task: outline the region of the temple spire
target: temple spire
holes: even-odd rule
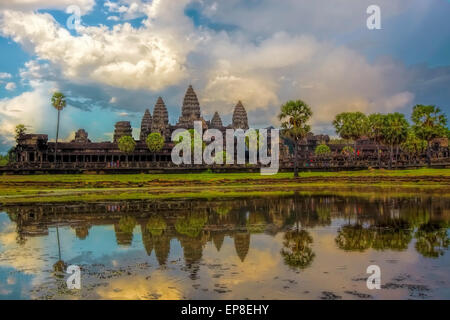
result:
[[[242,129],[247,130],[249,127],[248,122],[247,113],[241,101],[239,100],[236,106],[235,106],[232,118],[232,125],[233,129]]]
[[[177,124],[182,127],[189,128],[193,127],[194,121],[202,121],[200,109],[200,105],[196,94],[192,86],[193,85],[189,85],[184,97],[182,109],[182,113]]]
[[[162,98],[160,97],[159,97],[155,105],[153,113],[153,117],[151,129],[151,132],[158,132],[162,135],[166,137],[167,137],[168,133],[169,126],[168,123],[168,112],[164,102]]]
[[[151,132],[152,122],[152,117],[149,110],[147,109],[146,109],[143,117],[141,123],[140,141],[145,141],[147,137]]]
[[[213,116],[211,120],[211,128],[222,128],[223,126],[222,120],[221,120],[220,116],[217,111],[216,111]]]

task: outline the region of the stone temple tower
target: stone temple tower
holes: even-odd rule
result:
[[[223,127],[223,124],[221,119],[217,111],[216,111],[213,116],[210,123],[211,123],[211,128],[214,128],[219,129]]]
[[[151,132],[152,122],[152,117],[148,109],[146,109],[143,117],[141,123],[140,141],[145,141],[147,137]]]
[[[247,114],[247,113],[241,101],[239,101],[235,107],[234,110],[232,118],[232,128],[235,129],[242,129],[246,130],[249,129]]]
[[[160,97],[159,97],[156,104],[155,105],[153,113],[153,116],[151,128],[151,132],[159,132],[162,136],[167,138],[170,134],[169,130],[168,117],[168,112],[164,102],[162,98]]]
[[[117,143],[121,137],[126,136],[132,136],[132,130],[131,125],[129,121],[120,121],[115,124],[115,127],[113,139],[114,143]]]
[[[194,125],[194,121],[204,121],[201,116],[200,105],[196,94],[192,86],[190,85],[187,90],[183,102],[182,110],[182,114],[180,117],[178,122],[178,126],[185,128],[192,128]]]

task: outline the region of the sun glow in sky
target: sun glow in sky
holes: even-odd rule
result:
[[[33,131],[54,136],[56,116],[50,105],[51,93],[58,88],[68,96],[69,107],[62,113],[61,136],[68,140],[78,128],[86,128],[92,141],[109,141],[115,120],[130,120],[137,137],[140,119],[146,108],[152,109],[159,95],[164,98],[169,110],[169,122],[174,123],[180,114],[182,98],[188,85],[192,84],[197,92],[205,118],[210,120],[215,110],[220,113],[225,123],[229,123],[233,106],[241,99],[249,113],[250,125],[256,127],[277,125],[276,115],[285,100],[301,98],[310,104],[314,112],[312,123],[314,132],[334,134],[331,124],[334,115],[342,111],[385,112],[397,111],[409,114],[414,104],[436,104],[448,114],[450,95],[450,2],[445,0],[318,0],[314,1],[300,0],[121,0],[113,1],[85,0],[45,0],[39,1],[1,0],[0,8],[0,152],[6,152],[13,144],[13,127],[20,122],[26,124]],[[382,30],[368,30],[366,24],[368,6],[375,3],[381,8]],[[77,28],[69,28],[79,17],[80,23]]]

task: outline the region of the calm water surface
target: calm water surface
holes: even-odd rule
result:
[[[382,299],[450,299],[450,264],[449,245],[450,199],[424,196],[369,198],[346,196],[295,196],[217,201],[150,201],[8,206],[0,208],[0,299]],[[67,275],[62,270],[69,265],[81,266],[81,290],[68,290],[66,284]],[[366,284],[368,265],[380,265],[382,290],[368,290]]]

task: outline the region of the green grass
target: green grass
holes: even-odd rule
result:
[[[346,192],[363,194],[363,190],[372,197],[381,195],[402,194],[418,194],[423,193],[444,196],[450,195],[450,169],[432,169],[425,168],[413,170],[372,170],[341,172],[302,172],[299,179],[293,179],[293,173],[281,173],[271,176],[263,176],[258,173],[234,173],[168,174],[68,175],[42,175],[0,176],[0,203],[82,201],[146,199],[196,198],[212,199],[225,197],[262,196],[289,194],[293,192],[302,192],[317,191],[336,194]],[[369,179],[365,180],[364,177],[385,177],[382,179]],[[346,178],[357,178],[346,182]],[[399,176],[403,179],[389,179]]]
[[[177,188],[165,190],[147,190],[132,188],[103,190],[99,189],[93,190],[56,190],[44,192],[15,195],[0,196],[0,204],[35,203],[72,202],[116,201],[121,200],[159,200],[182,199],[201,199],[212,200],[247,197],[262,197],[287,196],[296,193],[300,195],[331,195],[347,197],[364,197],[373,199],[387,197],[428,196],[450,198],[450,188],[443,189],[439,187],[428,186],[424,187],[408,186],[369,186],[363,187],[359,185],[336,185],[332,187],[328,185],[312,184],[305,184],[305,185],[293,187],[287,186],[271,186],[270,188],[258,187],[249,188],[221,187],[217,187],[205,189],[199,187],[195,188]]]
[[[265,176],[255,173],[202,173],[188,174],[184,173],[182,174],[104,174],[94,175],[96,174],[60,175],[6,175],[0,176],[0,184],[5,181],[10,182],[70,182],[102,182],[106,181],[129,182],[168,181],[208,181],[231,180],[258,179],[258,180],[271,179],[284,179],[293,177],[293,173],[279,173],[275,175]],[[421,168],[423,169],[403,170],[372,170],[350,171],[328,172],[299,172],[300,178],[317,177],[353,177],[376,176],[398,177],[443,176],[450,177],[450,169],[439,169]]]

